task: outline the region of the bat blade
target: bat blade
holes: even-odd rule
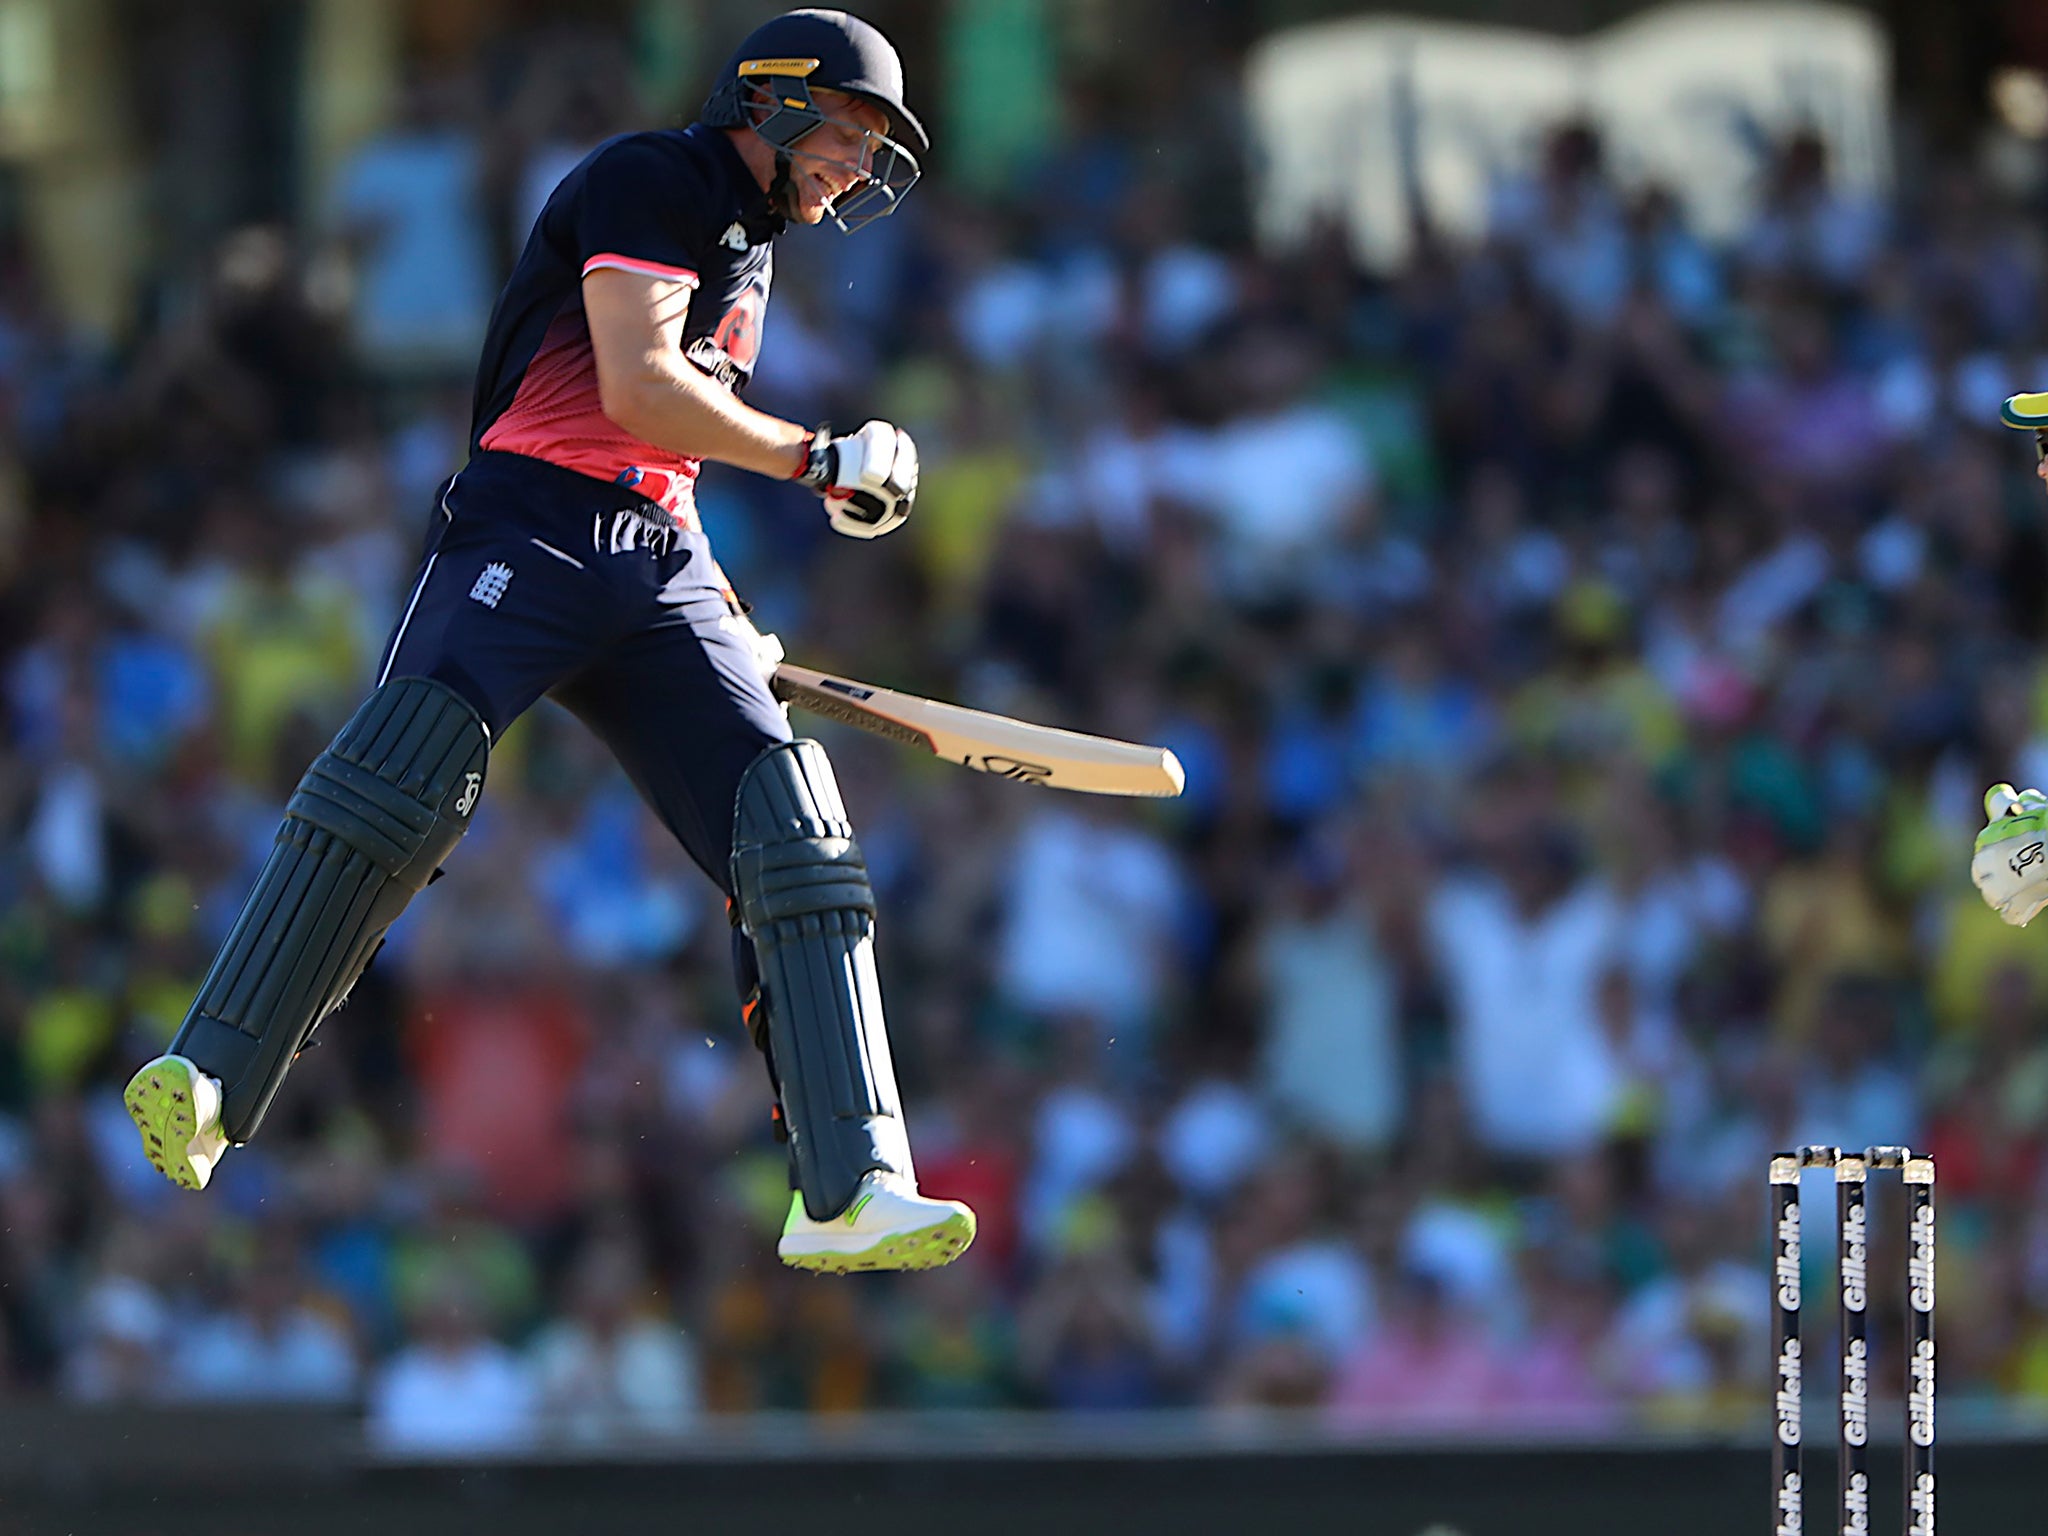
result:
[[[1171,750],[1058,729],[899,692],[785,663],[776,666],[771,686],[779,700],[920,749],[975,770],[1022,782],[1086,793],[1163,798],[1178,796],[1184,788],[1183,768]]]

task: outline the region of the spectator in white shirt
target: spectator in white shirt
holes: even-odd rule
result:
[[[1257,602],[1298,594],[1319,575],[1318,559],[1364,524],[1375,487],[1374,466],[1362,434],[1339,413],[1311,397],[1321,359],[1307,338],[1283,330],[1253,329],[1226,348],[1216,376],[1228,380],[1230,419],[1191,442],[1169,469],[1167,489],[1175,500],[1204,512],[1220,534],[1219,563],[1227,586],[1241,599]]]
[[[1167,847],[1120,812],[1107,812],[1079,796],[1036,812],[1023,824],[1010,863],[1011,875],[1000,955],[1000,985],[1007,999],[1019,1009],[1042,1016],[1071,1015],[1093,1020],[1105,1035],[1130,1034],[1154,1016],[1175,943],[1177,924],[1189,899],[1186,874]]]
[[[1619,957],[1620,915],[1603,886],[1577,876],[1575,853],[1561,832],[1539,824],[1514,830],[1487,872],[1446,878],[1431,896],[1427,918],[1432,945],[1448,988],[1457,1073],[1476,1137],[1490,1152],[1515,1157],[1558,1157],[1593,1147],[1610,1125],[1624,1082],[1601,1026],[1596,994],[1600,979]]]
[[[1374,917],[1332,857],[1305,857],[1280,888],[1255,945],[1259,993],[1266,1001],[1260,1074],[1266,1094],[1304,1130],[1359,1151],[1386,1148],[1398,1129],[1404,1093],[1400,1052],[1397,978],[1380,945]]]
[[[371,1446],[386,1455],[426,1458],[484,1457],[512,1453],[530,1445],[534,1437],[534,1391],[529,1371],[514,1353],[484,1333],[478,1325],[476,1300],[459,1271],[451,1267],[440,1276],[417,1309],[410,1342],[382,1367],[371,1387],[367,1430]]]

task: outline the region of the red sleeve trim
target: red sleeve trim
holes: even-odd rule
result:
[[[611,253],[601,253],[588,259],[583,266],[581,275],[587,277],[592,271],[606,268],[624,271],[644,276],[681,282],[693,287],[699,283],[698,274],[693,270]]]

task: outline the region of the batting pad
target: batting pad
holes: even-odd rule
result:
[[[873,959],[874,894],[827,756],[815,740],[799,739],[764,749],[742,776],[735,813],[731,875],[743,925],[756,949],[772,1054],[799,1190],[810,1218],[827,1221],[845,1211],[862,1176],[875,1169],[913,1175]]]
[[[308,770],[291,799],[270,854],[171,1048],[223,1082],[222,1128],[232,1142],[252,1137],[293,1058],[320,1020],[343,1001],[391,925],[462,837],[481,791],[489,747],[488,728],[468,703],[439,682],[405,677],[378,687]]]

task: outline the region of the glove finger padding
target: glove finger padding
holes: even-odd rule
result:
[[[834,530],[849,537],[872,538],[893,530],[906,520],[914,503],[919,477],[918,453],[909,434],[887,422],[872,419],[855,433],[835,439],[820,431],[801,481],[819,491]]]

